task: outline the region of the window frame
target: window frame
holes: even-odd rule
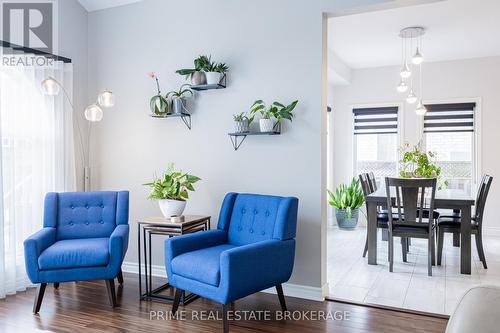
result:
[[[404,141],[404,119],[405,107],[404,103],[399,101],[397,102],[371,103],[357,104],[353,104],[350,106],[351,114],[351,126],[352,144],[351,148],[352,154],[352,177],[358,177],[357,170],[357,135],[354,134],[355,118],[352,114],[352,110],[359,108],[371,108],[394,107],[398,107],[397,135],[397,149],[399,149]],[[397,163],[396,173],[399,174],[399,163]],[[397,162],[399,162],[399,156],[398,154]]]
[[[478,97],[476,98],[462,98],[450,99],[428,100],[423,100],[423,104],[448,104],[471,103],[475,103],[476,105],[474,111],[474,130],[472,138],[473,143],[472,146],[473,151],[472,154],[473,158],[472,165],[472,189],[476,188],[482,173],[482,155],[481,132],[482,99]],[[427,145],[426,140],[426,136],[424,132],[424,117],[420,115],[419,126],[419,131],[423,148],[426,149]]]

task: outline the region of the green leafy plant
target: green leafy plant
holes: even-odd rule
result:
[[[250,114],[254,114],[258,112],[261,114],[262,119],[270,119],[275,118],[279,123],[282,119],[286,119],[291,121],[294,116],[293,112],[299,100],[294,101],[287,106],[286,106],[279,102],[275,102],[270,106],[268,107],[263,100],[256,100],[250,109]]]
[[[246,122],[248,126],[249,125],[253,122],[254,118],[254,115],[251,115],[246,112],[241,112],[241,113],[233,115],[233,120],[236,122]]]
[[[200,71],[205,72],[218,72],[223,74],[227,72],[230,68],[224,63],[217,63],[212,61],[211,56],[201,55],[194,60],[194,68],[179,69],[175,72],[181,75],[186,76],[186,80],[190,78],[194,72]]]
[[[421,142],[411,147],[409,143],[405,143],[400,149],[401,157],[399,162],[400,166],[400,176],[403,178],[437,178],[439,183],[438,189],[442,189],[442,184],[448,187],[448,181],[446,180],[442,183],[441,168],[436,163],[436,153],[430,151],[426,152],[421,147]]]
[[[167,171],[159,178],[155,178],[152,182],[144,184],[143,185],[151,187],[151,191],[149,195],[149,199],[154,200],[170,199],[183,201],[189,198],[188,191],[195,191],[193,184],[199,181],[199,177],[180,171],[176,171],[172,162],[168,166]]]
[[[154,72],[151,72],[147,75],[155,80],[157,89],[157,94],[150,99],[150,108],[152,113],[156,115],[165,115],[169,113],[169,104],[167,98],[169,97],[162,97],[158,77]]]
[[[192,86],[188,84],[184,84],[176,91],[171,91],[167,93],[165,97],[168,99],[170,96],[180,98],[186,97],[184,96],[188,94],[192,96],[193,96],[193,91],[189,88]]]
[[[329,204],[337,209],[341,209],[346,210],[347,218],[352,218],[352,214],[353,210],[360,208],[365,202],[363,193],[358,179],[353,178],[350,185],[342,184],[337,187],[335,194],[327,189],[329,197]]]

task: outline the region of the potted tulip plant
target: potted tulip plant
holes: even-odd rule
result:
[[[359,209],[365,202],[363,193],[358,179],[353,178],[350,185],[342,184],[337,187],[335,194],[328,190],[327,190],[329,197],[329,204],[335,208],[336,216],[339,228],[346,229],[353,229],[357,226],[359,215]]]
[[[283,119],[286,119],[291,121],[294,116],[293,111],[297,105],[298,101],[294,101],[287,106],[279,102],[274,102],[271,106],[267,107],[265,103],[261,100],[256,100],[250,109],[250,114],[254,115],[254,114],[258,112],[261,114],[261,119],[259,120],[260,132],[273,132]]]
[[[186,111],[187,95],[193,96],[193,92],[189,87],[191,86],[188,84],[184,84],[176,91],[171,91],[164,96],[167,98],[171,97],[171,101],[172,111],[173,114],[181,114],[185,109]]]
[[[194,191],[193,184],[199,181],[199,177],[175,170],[174,166],[171,162],[168,167],[166,172],[159,178],[154,179],[152,182],[143,184],[152,188],[149,195],[149,199],[158,201],[160,209],[163,215],[167,218],[174,216],[181,216],[186,206],[186,201],[189,197],[188,191]]]

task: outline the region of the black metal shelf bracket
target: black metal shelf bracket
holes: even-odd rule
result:
[[[269,135],[280,135],[281,133],[281,124],[282,123],[278,122],[273,126],[273,131],[267,132],[253,131],[228,133],[229,136],[231,140],[234,150],[237,151],[248,136]]]
[[[192,115],[186,112],[184,112],[177,114],[173,113],[164,115],[159,115],[151,114],[150,116],[154,118],[169,118],[180,117],[183,122],[190,131],[192,127],[191,116]]]
[[[241,135],[243,136],[237,135],[229,135],[234,149],[236,152],[238,149],[244,141],[246,139],[247,135]],[[242,139],[237,139],[240,138]]]

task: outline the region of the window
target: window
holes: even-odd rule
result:
[[[353,109],[354,123],[354,165],[356,174],[367,172],[373,172],[377,179],[389,176],[393,176],[397,174],[398,162],[398,149],[399,145],[398,134],[398,107],[392,106],[390,107],[358,108]]]
[[[454,104],[441,104],[425,105],[428,111],[424,118],[424,142],[426,150],[435,152],[437,155],[437,163],[441,167],[443,180],[448,180],[450,189],[462,189],[467,191],[471,191],[472,185],[475,181],[476,160],[475,155],[475,103],[458,103]]]

